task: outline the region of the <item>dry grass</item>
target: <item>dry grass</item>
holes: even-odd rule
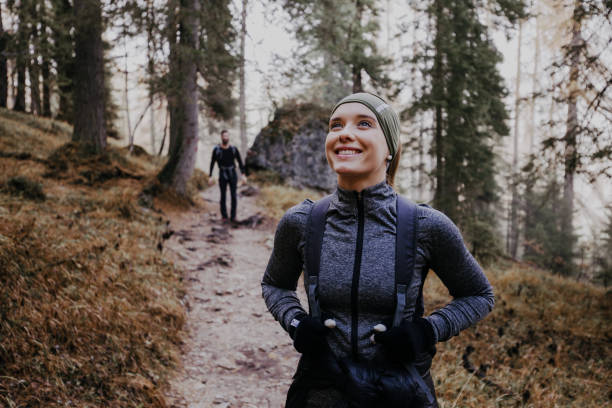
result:
[[[275,219],[280,219],[285,212],[291,207],[307,198],[316,200],[325,196],[322,192],[310,189],[300,189],[283,185],[274,185],[262,184],[260,187],[260,193],[257,200],[258,206],[265,208],[267,215]]]
[[[447,342],[437,344],[438,354],[434,360],[432,371],[441,408],[524,407],[544,408],[559,407],[597,407],[612,406],[612,349],[612,293],[603,288],[555,276],[522,264],[506,263],[487,268],[486,272],[496,292],[496,305],[492,313],[483,321]],[[307,197],[316,199],[322,195],[280,186],[263,186],[259,204],[267,207],[278,220],[284,211]],[[446,304],[450,299],[447,289],[432,271],[427,279],[424,290],[427,313]]]
[[[548,272],[517,264],[506,264],[488,269],[487,273],[496,293],[496,308],[484,321],[460,334],[457,338],[438,346],[439,355],[434,361],[433,372],[442,401],[441,408],[456,407],[598,407],[611,405],[612,389],[609,380],[612,370],[611,337],[612,297],[602,288],[554,276]],[[430,300],[429,309],[443,305],[448,299],[447,291],[433,273],[426,284],[425,298]],[[468,361],[476,372],[469,372],[465,367]]]
[[[143,406],[165,406],[162,390],[169,370],[175,365],[185,315],[180,300],[183,295],[180,273],[163,256],[163,234],[166,230],[166,220],[159,214],[138,204],[138,197],[146,181],[151,179],[159,167],[142,157],[127,158],[117,149],[111,149],[110,156],[79,163],[69,143],[70,128],[64,124],[0,109],[0,208],[0,405],[9,407],[100,406],[126,407]],[[23,194],[24,186],[40,186],[45,198],[36,200]],[[63,161],[70,161],[63,167],[53,167]],[[31,153],[30,157],[19,157],[18,153]]]

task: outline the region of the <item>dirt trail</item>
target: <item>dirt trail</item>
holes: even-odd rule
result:
[[[187,293],[187,335],[183,349],[182,368],[172,383],[166,396],[169,407],[250,407],[254,408],[283,407],[285,396],[297,363],[298,354],[294,351],[289,337],[267,311],[261,295],[260,283],[272,246],[274,229],[270,222],[253,227],[242,225],[236,228],[222,223],[218,209],[219,189],[215,185],[202,194],[209,208],[171,216],[171,229],[175,231],[165,247],[183,270]],[[243,220],[260,213],[253,196],[238,195],[238,219]]]

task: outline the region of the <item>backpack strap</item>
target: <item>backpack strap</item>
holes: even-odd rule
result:
[[[218,163],[219,162],[220,162],[222,153],[219,144],[217,144],[216,146],[215,144],[214,151],[215,157]],[[220,165],[220,163],[218,164]]]
[[[306,284],[310,316],[316,319],[320,319],[321,315],[318,297],[318,282],[320,266],[321,251],[326,220],[327,211],[331,200],[331,195],[329,195],[315,202],[311,209],[307,226],[307,233],[305,247],[305,267],[308,279]]]
[[[413,276],[416,254],[417,209],[417,205],[398,194],[396,202],[397,213],[396,224],[396,239],[395,266],[396,306],[393,321],[393,326],[397,327],[401,322],[407,301],[407,291]]]

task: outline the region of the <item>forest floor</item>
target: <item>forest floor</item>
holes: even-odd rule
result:
[[[241,194],[254,191],[254,187],[244,186],[239,188],[238,207],[238,220],[243,222],[236,226],[223,223],[218,210],[219,190],[216,185],[201,193],[206,205],[184,213],[169,213],[170,227],[175,232],[166,245],[177,266],[184,271],[187,316],[186,335],[182,358],[182,366],[176,378],[171,382],[167,400],[169,407],[284,407],[285,395],[297,363],[298,355],[292,347],[290,338],[268,312],[262,297],[260,284],[273,243],[274,223],[260,214],[255,197]]]

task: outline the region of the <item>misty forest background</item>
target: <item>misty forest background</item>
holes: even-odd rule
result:
[[[135,157],[145,152],[156,165],[153,178],[121,192],[123,196],[107,206],[102,195],[96,198],[107,211],[118,206],[118,218],[142,220],[126,196],[143,205],[163,194],[189,201],[197,168],[207,168],[211,146],[218,142],[220,129],[228,128],[244,157],[256,134],[281,113],[300,122],[303,110],[326,112],[339,99],[352,91],[372,91],[388,99],[402,116],[402,157],[397,188],[412,200],[429,203],[458,223],[469,249],[485,265],[511,260],[605,290],[612,282],[612,5],[609,0],[363,0],[341,1],[313,0],[166,0],[1,0],[0,11],[0,125],[16,121],[54,134],[69,131],[70,139],[41,146],[14,130],[14,145],[0,139],[0,158],[15,161],[8,170],[25,160],[44,167],[48,178],[96,163],[99,169],[79,172],[80,182],[90,186],[114,177],[140,181],[142,175],[117,155],[120,148]],[[29,251],[45,252],[44,246],[19,247],[37,227],[24,221],[0,226],[0,266],[25,273],[21,278],[0,277],[10,288],[20,288],[23,299],[7,291],[0,300],[12,306],[1,311],[7,338],[19,339],[19,323],[11,314],[23,306],[30,278],[47,267],[67,264],[52,258],[31,270],[10,260],[17,254],[33,261]],[[0,198],[12,191],[30,191],[30,197],[38,197],[40,185],[26,177],[12,177],[0,186]],[[0,215],[25,216],[13,202]],[[15,345],[0,352],[0,359],[19,354]],[[176,331],[184,324],[168,311]],[[33,221],[42,209],[28,206]],[[15,391],[21,384],[6,386]]]
[[[341,2],[285,0],[257,3],[269,24],[281,26],[292,40],[292,59],[275,55],[269,71],[256,60],[247,61],[249,2],[154,1],[82,2],[59,1],[4,1],[0,30],[0,106],[74,123],[73,141],[88,145],[93,153],[104,150],[110,137],[132,147],[137,133],[146,132],[139,145],[152,153],[169,157],[158,177],[161,183],[183,194],[198,157],[197,144],[216,144],[221,127],[236,128],[234,141],[245,154],[249,145],[247,120],[261,113],[261,100],[268,101],[267,116],[287,105],[310,103],[326,109],[345,94],[361,90],[377,92],[392,101],[403,119],[403,160],[399,177],[400,190],[417,201],[427,201],[459,223],[471,250],[483,261],[503,256],[530,261],[553,272],[609,283],[612,278],[612,220],[610,179],[612,150],[610,80],[612,26],[609,1],[461,1],[399,2],[364,0]],[[259,69],[266,95],[248,95],[248,64]],[[505,60],[512,60],[514,84],[503,78],[498,67]],[[130,93],[139,87],[147,92],[135,107],[130,107]],[[513,47],[498,50],[492,37],[503,35]],[[273,45],[276,39],[264,38]]]

